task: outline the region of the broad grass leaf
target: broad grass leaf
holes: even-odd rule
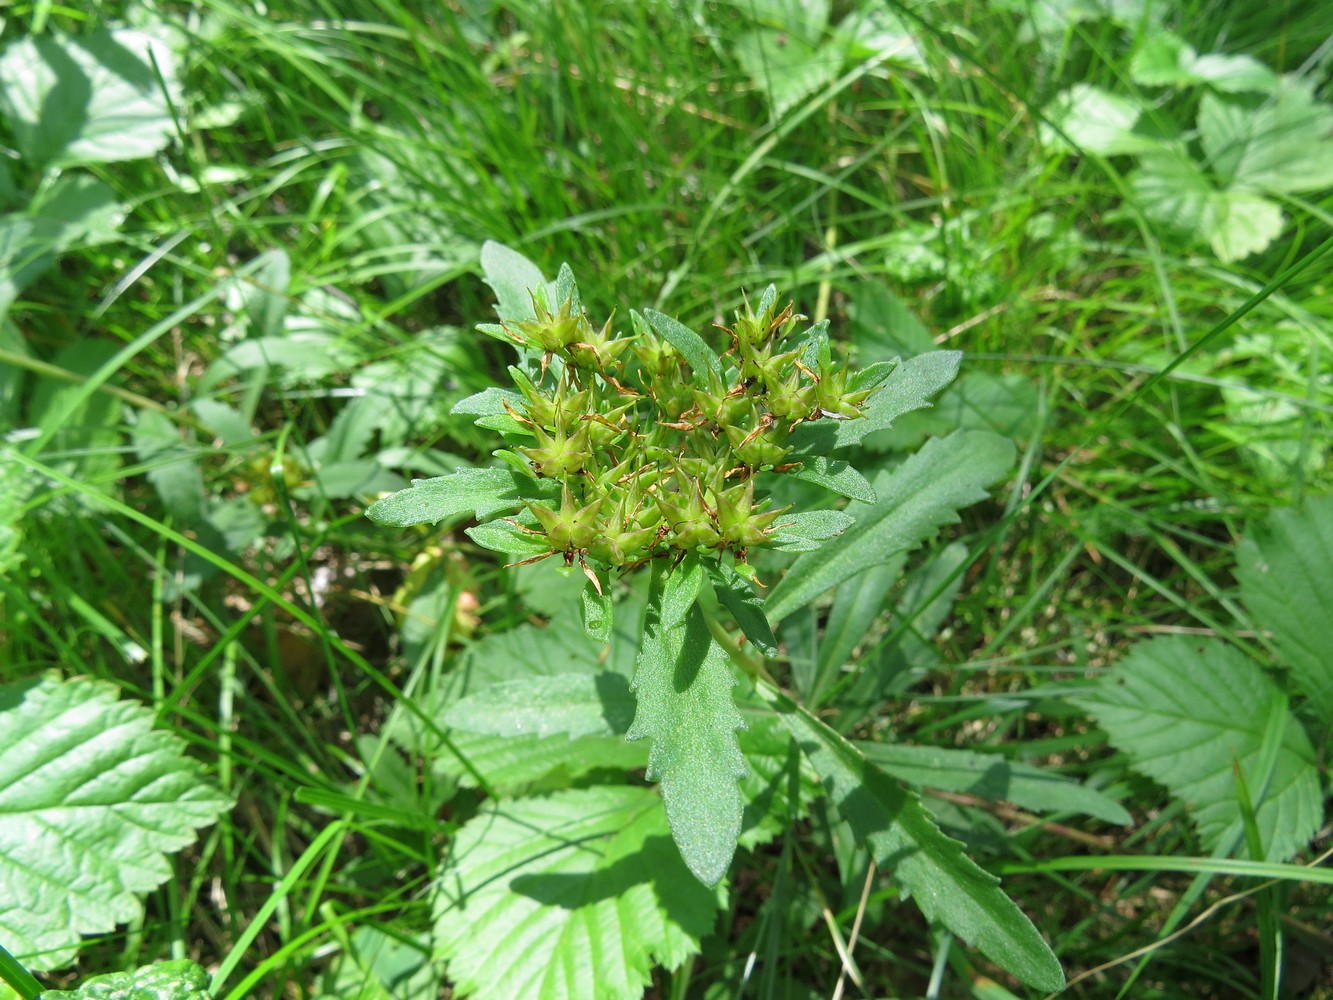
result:
[[[774,692],[768,694],[782,721],[813,765],[838,813],[881,866],[907,890],[928,920],[938,921],[1023,982],[1042,990],[1061,990],[1065,979],[1056,958],[1031,922],[999,887],[999,880],[970,861],[958,842],[944,835],[922,806],[918,797],[869,762],[855,746],[785,697]]]
[[[1294,716],[1286,719],[1280,747],[1265,748],[1264,739],[1271,712],[1285,711],[1277,685],[1244,653],[1218,639],[1169,636],[1138,644],[1098,685],[1094,694],[1076,700],[1108,734],[1112,743],[1129,757],[1136,769],[1164,785],[1172,794],[1193,807],[1192,816],[1207,849],[1230,852],[1243,843],[1242,813],[1233,766],[1238,767],[1252,799],[1267,861],[1284,861],[1308,843],[1322,820],[1322,798],[1314,751],[1307,734]]]
[[[868,759],[896,778],[911,785],[979,796],[994,801],[1008,801],[1024,809],[1040,813],[1075,812],[1120,825],[1129,825],[1133,818],[1120,804],[1095,790],[1061,775],[995,754],[949,748],[861,742],[855,745]]]
[[[1270,630],[1300,693],[1307,697],[1316,717],[1333,720],[1333,658],[1329,654],[1333,625],[1333,496],[1309,501],[1303,510],[1277,510],[1245,536],[1238,549],[1238,575],[1243,601],[1261,626]]]
[[[433,523],[471,513],[479,520],[486,520],[498,514],[514,510],[522,505],[525,498],[547,494],[554,496],[549,484],[523,477],[509,469],[463,468],[448,476],[413,481],[411,486],[373,504],[366,510],[366,516],[378,523],[398,527],[424,523]]]
[[[1015,450],[1010,440],[982,431],[959,431],[943,439],[932,440],[894,471],[882,473],[873,483],[878,499],[874,506],[854,503],[848,509],[857,522],[814,552],[800,556],[768,597],[765,607],[770,621],[779,621],[820,594],[868,568],[886,562],[898,553],[909,550],[936,532],[941,525],[957,522],[957,510],[986,498],[985,488],[1003,477],[1013,465]]]
[[[125,28],[113,30],[100,29],[74,39],[55,35],[26,36],[11,43],[0,57],[0,110],[8,120],[14,140],[24,158],[39,164],[97,164],[150,157],[167,146],[176,131],[167,98],[182,106],[173,52],[163,41],[146,31]],[[167,88],[165,94],[151,63],[155,61]]]
[[[172,872],[165,855],[194,842],[196,829],[213,823],[232,802],[206,779],[201,765],[184,755],[184,743],[169,733],[152,730],[153,712],[138,704],[119,700],[112,686],[85,680],[65,681],[49,676],[0,687],[0,878],[0,940],[33,968],[57,968],[73,960],[83,934],[104,932],[142,916],[140,896],[158,887]]]
[[[673,846],[657,793],[641,787],[599,786],[559,792],[548,797],[486,803],[477,817],[463,826],[451,844],[448,862],[438,882],[433,905],[438,952],[460,994],[484,1000],[640,1000],[655,964],[674,969],[699,952],[700,940],[712,930],[721,896],[691,877]]]
[[[706,885],[717,884],[729,867],[739,835],[743,803],[737,781],[747,773],[735,731],[744,724],[733,702],[734,679],[725,652],[711,636],[700,609],[694,604],[682,623],[670,629],[662,623],[660,590],[650,601],[633,685],[637,698],[637,713],[626,738],[651,740],[647,777],[659,781],[673,838],[691,872]]]

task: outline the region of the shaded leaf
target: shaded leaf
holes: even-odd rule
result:
[[[39,1000],[208,1000],[212,995],[209,991],[210,975],[192,960],[173,960],[145,966],[134,971],[95,976],[87,980],[76,990],[48,990],[41,993]]]
[[[658,796],[649,788],[600,786],[560,792],[548,797],[485,803],[479,815],[461,828],[450,845],[449,861],[436,884],[434,908],[437,949],[460,993],[484,1000],[511,1000],[518,997],[605,1000],[639,1000],[657,963],[673,970],[699,951],[699,940],[712,930],[721,897],[690,876],[671,842]]]
[[[1017,761],[1010,761],[1001,755],[951,748],[860,742],[855,745],[868,759],[896,778],[909,784],[959,793],[973,794],[991,800],[1003,800],[1039,813],[1077,812],[1112,823],[1126,825],[1132,823],[1132,817],[1120,804],[1095,790],[1061,775]]]
[[[179,106],[181,97],[172,49],[147,31],[124,28],[112,30],[100,29],[74,39],[55,35],[26,36],[10,44],[0,56],[0,107],[23,156],[40,164],[94,164],[150,157],[167,145],[176,130],[167,100],[149,59],[155,60],[173,101]]]
[[[714,640],[696,603],[682,623],[669,629],[662,622],[660,584],[655,579],[633,685],[638,700],[637,713],[626,738],[651,740],[648,779],[660,781],[671,833],[690,871],[704,884],[716,884],[726,872],[738,841],[743,801],[736,781],[747,773],[735,731],[744,724],[731,697],[734,681],[725,652]]]
[[[1023,982],[1043,990],[1060,990],[1065,980],[1058,961],[1029,919],[999,888],[999,880],[968,859],[959,843],[942,834],[917,797],[870,763],[852,744],[779,693],[764,692],[818,773],[836,810],[878,862],[907,890],[928,920],[938,921]]]

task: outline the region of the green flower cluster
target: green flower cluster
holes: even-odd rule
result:
[[[805,317],[777,307],[777,291],[770,286],[755,310],[747,301],[731,327],[720,327],[730,340],[729,349],[718,358],[700,341],[693,368],[679,345],[698,336],[656,313],[652,323],[632,312],[633,336],[615,333],[610,319],[598,330],[572,296],[555,308],[534,295],[534,319],[502,325],[503,335],[542,357],[536,381],[517,366],[510,369],[518,393],[504,407],[521,432],[503,457],[561,485],[558,506],[529,500],[529,523],[509,522],[528,534],[543,535],[550,549],[524,563],[560,553],[571,566],[576,558],[600,593],[600,584],[585,560],[623,568],[672,552],[731,551],[743,562],[747,549],[765,544],[784,511],[756,496],[755,477],[759,471],[786,472],[800,466],[800,455],[792,455],[791,434],[804,421],[857,418],[879,381],[850,388],[846,368],[834,363],[822,326],[796,332]]]

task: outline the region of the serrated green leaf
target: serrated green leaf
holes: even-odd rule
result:
[[[699,335],[673,318],[651,309],[645,309],[643,315],[654,330],[682,355],[696,376],[696,381],[702,386],[707,386],[707,376],[704,372],[710,371],[720,379],[722,375],[722,368],[718,356]]]
[[[48,990],[41,993],[38,1000],[209,1000],[209,974],[194,962],[187,960],[172,960],[142,967],[132,972],[105,974],[87,979],[77,990]]]
[[[663,627],[661,616],[661,579],[655,579],[633,685],[638,701],[636,716],[626,738],[651,740],[647,777],[659,781],[673,838],[690,870],[700,881],[712,886],[725,875],[736,847],[742,812],[742,801],[737,782],[747,772],[735,731],[744,724],[731,697],[734,681],[725,652],[714,640],[696,603],[682,624],[672,628]]]
[[[1248,532],[1239,547],[1237,573],[1243,601],[1261,625],[1269,629],[1300,692],[1307,697],[1316,717],[1333,720],[1333,658],[1328,654],[1333,633],[1333,496],[1309,501],[1303,510],[1279,510]]]
[[[874,506],[853,503],[850,508],[857,523],[813,552],[799,557],[768,597],[765,607],[770,621],[778,621],[826,591],[868,567],[884,563],[899,552],[910,550],[945,524],[957,522],[956,510],[986,498],[985,488],[1003,477],[1013,465],[1015,449],[1009,440],[983,431],[959,431],[943,439],[932,440],[891,473],[882,473],[873,484],[879,499]]]
[[[433,523],[471,513],[479,520],[486,520],[498,514],[514,510],[522,505],[525,498],[554,498],[559,490],[548,481],[539,481],[522,476],[509,469],[464,468],[448,476],[413,481],[411,487],[371,504],[365,515],[380,524],[400,527],[423,523]]]
[[[454,415],[472,416],[476,425],[508,434],[531,435],[531,431],[512,416],[506,408],[506,403],[519,413],[525,412],[527,403],[520,393],[495,387],[488,388],[456,402],[449,412]]]
[[[1133,818],[1120,804],[1095,790],[1061,775],[995,754],[948,748],[860,742],[855,745],[868,759],[896,778],[909,784],[1011,802],[1022,808],[1041,813],[1077,812],[1115,824],[1129,825]]]
[[[710,562],[709,570],[715,595],[733,617],[747,639],[767,657],[776,657],[779,652],[777,642],[763,609],[763,598],[754,593],[750,584],[731,567],[718,562]]]
[[[763,28],[745,33],[735,40],[734,51],[740,65],[769,103],[773,117],[779,118],[805,98],[831,83],[837,77],[842,65],[844,47],[834,40],[819,46],[784,31]]]
[[[1129,99],[1088,84],[1079,83],[1057,96],[1046,110],[1046,115],[1063,133],[1064,137],[1048,127],[1042,129],[1043,141],[1058,148],[1069,149],[1068,143],[1073,143],[1073,152],[1112,156],[1148,152],[1156,146],[1155,141],[1134,131],[1142,111],[1141,106]]]
[[[183,755],[184,745],[177,737],[152,729],[153,712],[133,702],[119,701],[112,685],[83,680],[65,682],[49,677],[0,686],[0,843],[0,939],[33,968],[57,968],[72,961],[83,933],[102,933],[142,915],[140,896],[168,879],[172,870],[164,854],[194,842],[196,829],[213,823],[232,803],[205,778],[201,765]]]
[[[661,629],[670,631],[677,628],[683,622],[695,603],[701,590],[704,576],[704,569],[701,560],[693,554],[687,554],[681,562],[666,572],[662,591],[661,614]]]
[[[941,923],[1020,980],[1039,989],[1053,991],[1064,987],[1064,977],[1057,959],[1028,918],[1000,889],[998,880],[966,857],[960,844],[943,834],[922,806],[918,797],[871,764],[852,744],[779,693],[763,691],[817,772],[835,808],[876,860],[909,892],[927,919]]]
[[[1203,233],[1203,220],[1209,201],[1216,192],[1214,185],[1183,145],[1176,145],[1142,155],[1139,168],[1130,175],[1129,181],[1135,201],[1150,218],[1179,233],[1199,238]]]
[[[699,940],[712,930],[721,896],[690,877],[671,843],[658,796],[650,789],[614,786],[563,791],[548,797],[485,804],[479,816],[462,827],[451,844],[448,864],[436,884],[434,915],[438,951],[460,993],[483,1000],[640,1000],[655,963],[674,969],[699,952]]]
[[[815,510],[784,514],[774,523],[767,545],[777,551],[808,552],[816,550],[826,541],[847,530],[854,522],[854,518],[842,511],[830,510]]]
[[[1189,85],[1197,82],[1198,78],[1192,71],[1198,55],[1196,51],[1177,35],[1168,31],[1159,31],[1146,36],[1133,54],[1129,67],[1131,80],[1143,86],[1154,87]]]
[[[539,268],[522,254],[502,244],[488,240],[483,244],[480,254],[480,261],[486,283],[495,291],[497,298],[496,311],[503,322],[517,322],[535,318],[532,300],[532,291],[546,288],[546,283]]]
[[[1242,839],[1242,821],[1232,764],[1239,767],[1256,808],[1256,819],[1266,847],[1266,861],[1284,861],[1307,844],[1322,820],[1322,800],[1313,748],[1303,728],[1293,717],[1288,720],[1269,775],[1261,765],[1265,752],[1264,735],[1269,715],[1280,707],[1280,691],[1252,659],[1219,639],[1169,636],[1138,644],[1099,684],[1095,694],[1075,700],[1107,731],[1112,743],[1129,757],[1136,767],[1193,807],[1192,817],[1208,849],[1232,850]]]
[[[875,493],[869,481],[858,471],[843,459],[830,459],[826,456],[817,455],[808,457],[802,456],[799,460],[801,464],[788,472],[791,477],[816,484],[848,498],[871,504],[875,503]]]
[[[908,359],[897,366],[870,400],[861,418],[841,420],[826,419],[805,423],[794,432],[790,440],[793,448],[792,460],[804,460],[805,456],[826,455],[834,449],[857,444],[871,433],[891,427],[894,421],[903,414],[929,406],[932,397],[953,381],[957,374],[962,356],[959,351],[933,351]]]
[[[575,737],[591,735],[618,736],[628,731],[635,713],[635,699],[625,676],[602,670],[597,673],[573,673],[500,682],[481,689],[455,702],[444,713],[443,720],[450,727],[464,731],[502,736],[531,734],[543,738],[557,734]]]
[[[1281,208],[1275,203],[1259,195],[1242,191],[1229,190],[1215,193],[1209,198],[1202,220],[1202,234],[1219,259],[1228,263],[1238,261],[1269,246],[1282,233],[1284,218]]]

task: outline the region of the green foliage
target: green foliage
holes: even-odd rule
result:
[[[721,891],[707,889],[686,870],[672,842],[658,799],[649,789],[620,786],[566,790],[549,796],[491,803],[457,833],[433,900],[438,949],[458,987],[481,999],[526,996],[628,998],[641,996],[654,962],[675,968],[698,951],[699,941],[712,927]]]
[[[1324,821],[1323,793],[1316,748],[1328,743],[1327,703],[1333,680],[1320,624],[1333,583],[1329,573],[1330,533],[1333,529],[1333,506],[1326,497],[1302,512],[1279,511],[1241,545],[1240,579],[1243,599],[1272,628],[1274,641],[1288,663],[1297,691],[1309,695],[1310,729],[1288,707],[1290,694],[1253,659],[1220,639],[1163,637],[1136,646],[1098,686],[1096,693],[1080,701],[1140,770],[1160,782],[1193,809],[1192,817],[1207,850],[1224,856],[1243,848],[1259,860],[1285,861],[1304,848]]]
[[[169,733],[152,730],[152,713],[130,702],[119,700],[110,685],[87,681],[63,681],[48,677],[0,686],[0,810],[8,817],[0,830],[0,928],[8,945],[35,968],[54,969],[71,961],[83,934],[107,931],[141,914],[141,896],[166,880],[171,871],[164,853],[177,851],[194,841],[196,829],[213,823],[232,802],[205,779],[201,766],[182,755],[183,743]]]
[[[218,1000],[290,994],[423,1000],[441,995],[852,996],[1023,995],[1022,981],[1057,983],[1046,940],[1079,993],[1166,998],[1303,994],[1302,970],[1322,967],[1326,902],[1309,831],[1326,792],[1329,427],[1327,18],[1321,6],[1008,0],[895,9],[880,0],[698,4],[373,3],[160,6],[11,4],[0,39],[0,510],[0,679],[46,691],[51,668],[95,679],[89,719],[115,718],[108,691],[134,692],[169,739],[160,784],[214,805],[144,828],[132,802],[87,850],[88,815],[40,812],[39,862],[69,864],[42,901],[92,915],[32,962],[60,985],[182,954],[211,970]],[[566,457],[583,426],[597,464],[635,457],[643,536],[612,539],[586,473],[537,479],[531,462]],[[749,345],[772,283],[813,315]],[[18,719],[21,766],[63,738],[39,717]],[[0,895],[27,935],[48,933],[21,885]],[[27,1000],[42,986],[0,947],[0,977]],[[56,801],[59,771],[51,760],[14,787]],[[172,864],[163,860],[230,801],[240,802]],[[548,422],[561,385],[590,408]],[[698,475],[727,454],[720,483]]]
[[[210,1000],[209,975],[193,961],[177,960],[142,967],[132,972],[106,974],[88,979],[75,990],[48,990],[40,993],[40,1000],[196,1000]]]

